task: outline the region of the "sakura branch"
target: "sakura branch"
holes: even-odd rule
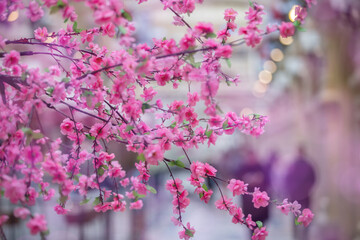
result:
[[[262,222],[254,222],[251,215],[244,216],[242,209],[225,192],[230,191],[234,198],[244,195],[252,195],[255,208],[265,207],[272,202],[285,214],[292,213],[296,216],[296,224],[309,225],[314,215],[309,209],[302,209],[297,202],[289,203],[286,198],[282,203],[270,199],[267,193],[257,188],[252,192],[248,191],[247,184],[239,179],[222,179],[216,175],[218,170],[209,164],[191,160],[187,150],[197,148],[200,144],[214,145],[223,134],[230,135],[240,132],[254,136],[262,135],[268,118],[257,114],[240,116],[233,112],[222,113],[217,102],[217,94],[222,80],[230,86],[237,83],[238,79],[223,73],[221,60],[230,61],[234,47],[244,44],[251,47],[257,46],[266,35],[277,30],[284,37],[294,35],[304,21],[307,9],[313,2],[309,0],[296,10],[296,23],[285,22],[260,29],[265,8],[257,3],[251,3],[246,15],[247,25],[241,28],[237,24],[237,12],[230,8],[225,10],[224,17],[226,28],[216,31],[212,24],[201,22],[191,26],[185,19],[184,14],[191,14],[202,0],[161,0],[165,10],[169,9],[174,15],[175,25],[185,26],[183,36],[177,43],[173,38],[153,39],[153,44],[137,43],[134,37],[135,28],[131,14],[119,0],[83,1],[93,16],[95,28],[81,30],[76,21],[79,17],[71,1],[54,0],[8,1],[0,10],[0,19],[5,20],[12,11],[18,10],[25,13],[32,23],[39,20],[46,14],[60,14],[68,24],[66,29],[54,29],[52,33],[45,27],[33,28],[34,36],[7,40],[8,36],[0,36],[2,66],[0,70],[0,92],[2,99],[0,106],[0,189],[4,197],[14,206],[13,213],[15,217],[24,220],[32,235],[38,234],[44,239],[49,233],[45,215],[30,212],[29,207],[38,203],[41,197],[45,202],[56,196],[59,203],[53,209],[58,214],[66,214],[71,210],[66,207],[67,201],[71,201],[70,193],[79,194],[84,199],[80,204],[92,203],[96,212],[135,210],[142,209],[144,198],[149,194],[156,194],[156,189],[149,185],[150,168],[155,168],[163,161],[171,176],[166,185],[173,199],[174,224],[181,227],[179,234],[180,239],[189,239],[195,235],[195,228],[185,221],[185,210],[190,203],[189,192],[182,186],[183,181],[173,176],[172,167],[179,167],[189,175],[188,180],[194,187],[194,193],[207,205],[214,192],[206,186],[205,179],[213,181],[221,196],[215,203],[216,208],[227,211],[235,224],[243,225],[253,231],[252,240],[264,240],[268,233]],[[108,151],[109,142],[125,145],[126,149],[137,154],[137,161],[133,163],[139,174],[131,175],[124,170],[121,164],[121,157]],[[176,89],[184,83],[188,90],[181,98],[176,98],[165,105],[158,90],[165,86],[171,86]],[[61,126],[54,126],[58,134],[52,140],[44,130],[44,116],[62,116]],[[40,56],[52,59],[46,68],[30,67],[25,63],[30,57],[35,60]],[[100,46],[95,40],[100,38],[116,39],[119,44],[117,49],[110,52],[106,46]],[[176,148],[183,150],[186,160],[167,158],[167,152]],[[9,217],[3,214],[0,218],[0,236],[6,239],[3,229]],[[88,191],[94,189],[99,195],[93,199],[89,198]],[[232,34],[238,34],[238,39],[227,42]],[[111,179],[112,187],[102,183],[107,179]],[[194,109],[201,105],[205,110],[201,112]],[[71,141],[70,145],[63,144],[64,139]],[[139,5],[146,1],[138,0]],[[65,145],[66,151],[60,151]]]

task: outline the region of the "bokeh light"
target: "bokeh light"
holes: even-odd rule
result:
[[[12,22],[17,20],[19,16],[19,11],[17,10],[13,11],[9,14],[7,21],[8,19],[8,22]]]
[[[277,69],[277,67],[275,63],[273,61],[269,60],[265,62],[264,65],[264,70],[266,70],[272,73],[275,73]]]
[[[280,43],[284,45],[291,45],[293,42],[293,38],[291,36],[286,38],[284,38],[280,36],[279,39]]]
[[[259,81],[264,84],[269,84],[272,80],[272,76],[271,72],[267,71],[268,70],[264,70],[260,72],[259,75]]]
[[[295,11],[296,7],[301,7],[298,5],[294,5],[289,12],[288,16],[290,21],[293,22],[295,21],[296,16]]]
[[[272,50],[270,54],[271,59],[274,61],[279,62],[283,60],[284,56],[283,52],[280,49],[276,48]]]

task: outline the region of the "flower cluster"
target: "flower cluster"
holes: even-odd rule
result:
[[[31,233],[45,235],[48,229],[44,215],[31,212],[30,208],[40,199],[47,201],[56,196],[58,202],[53,211],[62,215],[71,211],[67,204],[73,193],[83,196],[82,205],[91,200],[95,212],[137,210],[143,207],[143,200],[149,193],[156,194],[156,190],[149,184],[150,168],[163,164],[167,166],[172,179],[167,182],[166,187],[173,196],[174,223],[182,227],[178,237],[188,239],[194,236],[195,230],[189,223],[183,224],[182,215],[190,203],[189,192],[185,190],[181,180],[173,176],[171,167],[176,166],[189,173],[188,181],[195,187],[195,192],[203,202],[209,203],[214,191],[205,184],[206,178],[216,183],[222,198],[215,202],[216,208],[228,211],[234,224],[240,223],[254,231],[253,239],[264,239],[267,234],[265,226],[256,226],[250,215],[244,216],[242,209],[234,204],[222,191],[217,181],[224,181],[234,197],[246,194],[252,195],[255,208],[266,207],[270,200],[267,194],[256,188],[254,192],[248,192],[247,184],[238,179],[224,180],[217,177],[217,170],[209,164],[191,160],[187,152],[202,144],[213,145],[224,134],[230,135],[238,131],[255,137],[263,133],[268,117],[255,114],[240,116],[233,112],[221,113],[216,97],[221,83],[236,84],[239,77],[230,77],[222,71],[222,60],[231,58],[234,47],[244,42],[253,47],[259,43],[265,31],[259,28],[264,13],[263,6],[252,2],[246,17],[248,25],[238,30],[243,37],[227,44],[227,40],[237,28],[236,20],[237,12],[230,8],[225,11],[226,28],[218,31],[211,23],[201,22],[192,27],[184,20],[184,14],[190,14],[202,0],[161,0],[163,6],[174,14],[175,24],[188,28],[178,42],[173,39],[153,39],[152,43],[137,43],[134,34],[136,29],[131,14],[120,0],[83,1],[93,18],[94,27],[82,30],[77,22],[78,16],[72,1],[57,0],[27,1],[0,1],[0,21],[5,20],[12,11],[23,11],[30,21],[37,22],[47,13],[60,15],[67,24],[65,28],[51,30],[43,26],[33,29],[33,37],[10,40],[0,35],[1,60],[0,80],[0,189],[6,199],[15,206],[14,217],[22,219],[29,219],[26,225]],[[109,143],[122,145],[137,155],[138,161],[134,163],[137,174],[125,172],[121,157],[109,150]],[[314,216],[308,208],[301,211],[296,204],[285,201],[278,207],[286,214],[291,211],[298,217],[297,221],[306,227]],[[167,103],[163,102],[159,93],[162,88],[170,87],[176,90],[181,84],[189,86],[186,94]],[[49,57],[45,70],[25,64],[24,58]],[[188,166],[181,160],[167,159],[167,151],[178,148],[185,152]],[[290,36],[296,32],[292,23],[283,23],[276,27],[282,36]],[[118,47],[113,51],[94,40],[101,38],[117,39]],[[301,25],[306,15],[306,10],[297,9],[297,20]],[[3,214],[0,218],[0,229],[9,217]],[[92,199],[87,195],[90,190],[96,191],[99,195]],[[54,121],[58,126],[49,127]],[[147,0],[138,0],[139,5]],[[60,133],[53,133],[52,129]]]

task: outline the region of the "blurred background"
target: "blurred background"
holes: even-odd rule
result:
[[[273,205],[263,211],[258,218],[265,222],[269,231],[268,239],[360,240],[360,133],[360,12],[360,0],[319,0],[309,11],[304,32],[297,32],[294,37],[283,39],[276,32],[266,37],[255,50],[242,45],[236,49],[231,60],[231,69],[224,64],[224,70],[233,76],[239,74],[241,81],[238,86],[222,86],[218,96],[218,101],[223,111],[233,111],[239,114],[257,113],[269,116],[270,120],[263,135],[256,138],[237,133],[233,136],[224,136],[219,139],[216,146],[205,146],[195,151],[189,151],[192,160],[207,161],[218,168],[220,177],[226,179],[236,177],[267,190],[271,197],[280,201],[284,198],[298,200],[303,206],[310,207],[315,215],[314,221],[307,230],[300,227],[295,229],[293,217],[284,215]],[[164,186],[170,174],[162,167],[152,170],[152,185],[159,189],[157,194],[144,199],[144,209],[140,211],[126,211],[122,213],[93,213],[90,206],[79,206],[82,197],[74,195],[67,206],[72,211],[66,216],[57,216],[53,210],[56,200],[38,205],[34,210],[45,214],[49,222],[50,232],[49,239],[85,239],[154,240],[177,239],[178,228],[174,227],[170,220],[172,214],[171,197]],[[189,221],[196,230],[195,239],[211,240],[222,239],[251,239],[246,227],[232,224],[229,214],[215,209],[214,203],[220,196],[214,188],[215,195],[208,205],[201,203],[195,195],[191,197],[192,203],[183,216],[185,223]],[[170,11],[163,11],[159,1],[150,1],[138,6],[135,1],[129,0],[124,4],[133,14],[137,29],[136,37],[139,42],[151,43],[153,37],[160,39],[164,37],[180,39],[186,28],[172,26],[173,17]],[[245,27],[244,13],[250,4],[244,0],[205,0],[187,20],[192,25],[198,22],[212,22],[217,30],[224,27],[223,13],[226,8],[232,8],[239,13],[236,23]],[[32,30],[38,26],[47,26],[50,31],[58,29],[61,20],[55,16],[45,18],[39,23],[30,23],[27,18],[14,12],[6,21],[0,23],[1,35],[9,39],[33,35]],[[266,6],[265,24],[273,22],[293,21],[295,5],[304,5],[304,1],[261,0],[257,2]],[[37,239],[29,235],[24,223],[12,219],[4,228],[9,239]],[[130,171],[134,156],[126,152],[123,147],[113,146],[111,150],[120,156],[122,164]],[[80,28],[85,28],[91,18],[86,9],[79,9]],[[170,88],[158,88],[165,103],[174,99],[174,93]],[[0,212],[11,212],[13,207],[1,198]],[[118,42],[103,38],[101,43],[116,49]],[[168,156],[177,158],[182,152],[175,148]],[[175,176],[185,180],[187,176],[180,172],[174,172]],[[237,202],[247,208],[246,199]],[[55,116],[53,123],[60,122],[61,118]],[[193,193],[193,186],[186,186],[189,192]]]

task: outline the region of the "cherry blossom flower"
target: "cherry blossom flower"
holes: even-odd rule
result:
[[[35,235],[40,232],[44,232],[47,231],[47,223],[45,219],[45,216],[41,214],[35,214],[34,217],[29,220],[26,225],[29,229],[31,234],[34,235]]]
[[[233,194],[233,196],[245,194],[246,193],[248,184],[245,184],[243,181],[235,179],[231,179],[227,187]]]
[[[265,191],[261,192],[260,192],[259,188],[255,188],[254,190],[252,202],[254,203],[254,207],[256,208],[265,207],[269,204],[269,201],[270,199]]]
[[[312,222],[314,215],[310,209],[306,208],[304,210],[303,208],[302,214],[299,216],[297,221],[300,223],[301,223],[306,227]]]
[[[284,38],[286,38],[294,35],[295,32],[295,28],[292,22],[282,22],[282,23],[279,27],[280,35]]]

